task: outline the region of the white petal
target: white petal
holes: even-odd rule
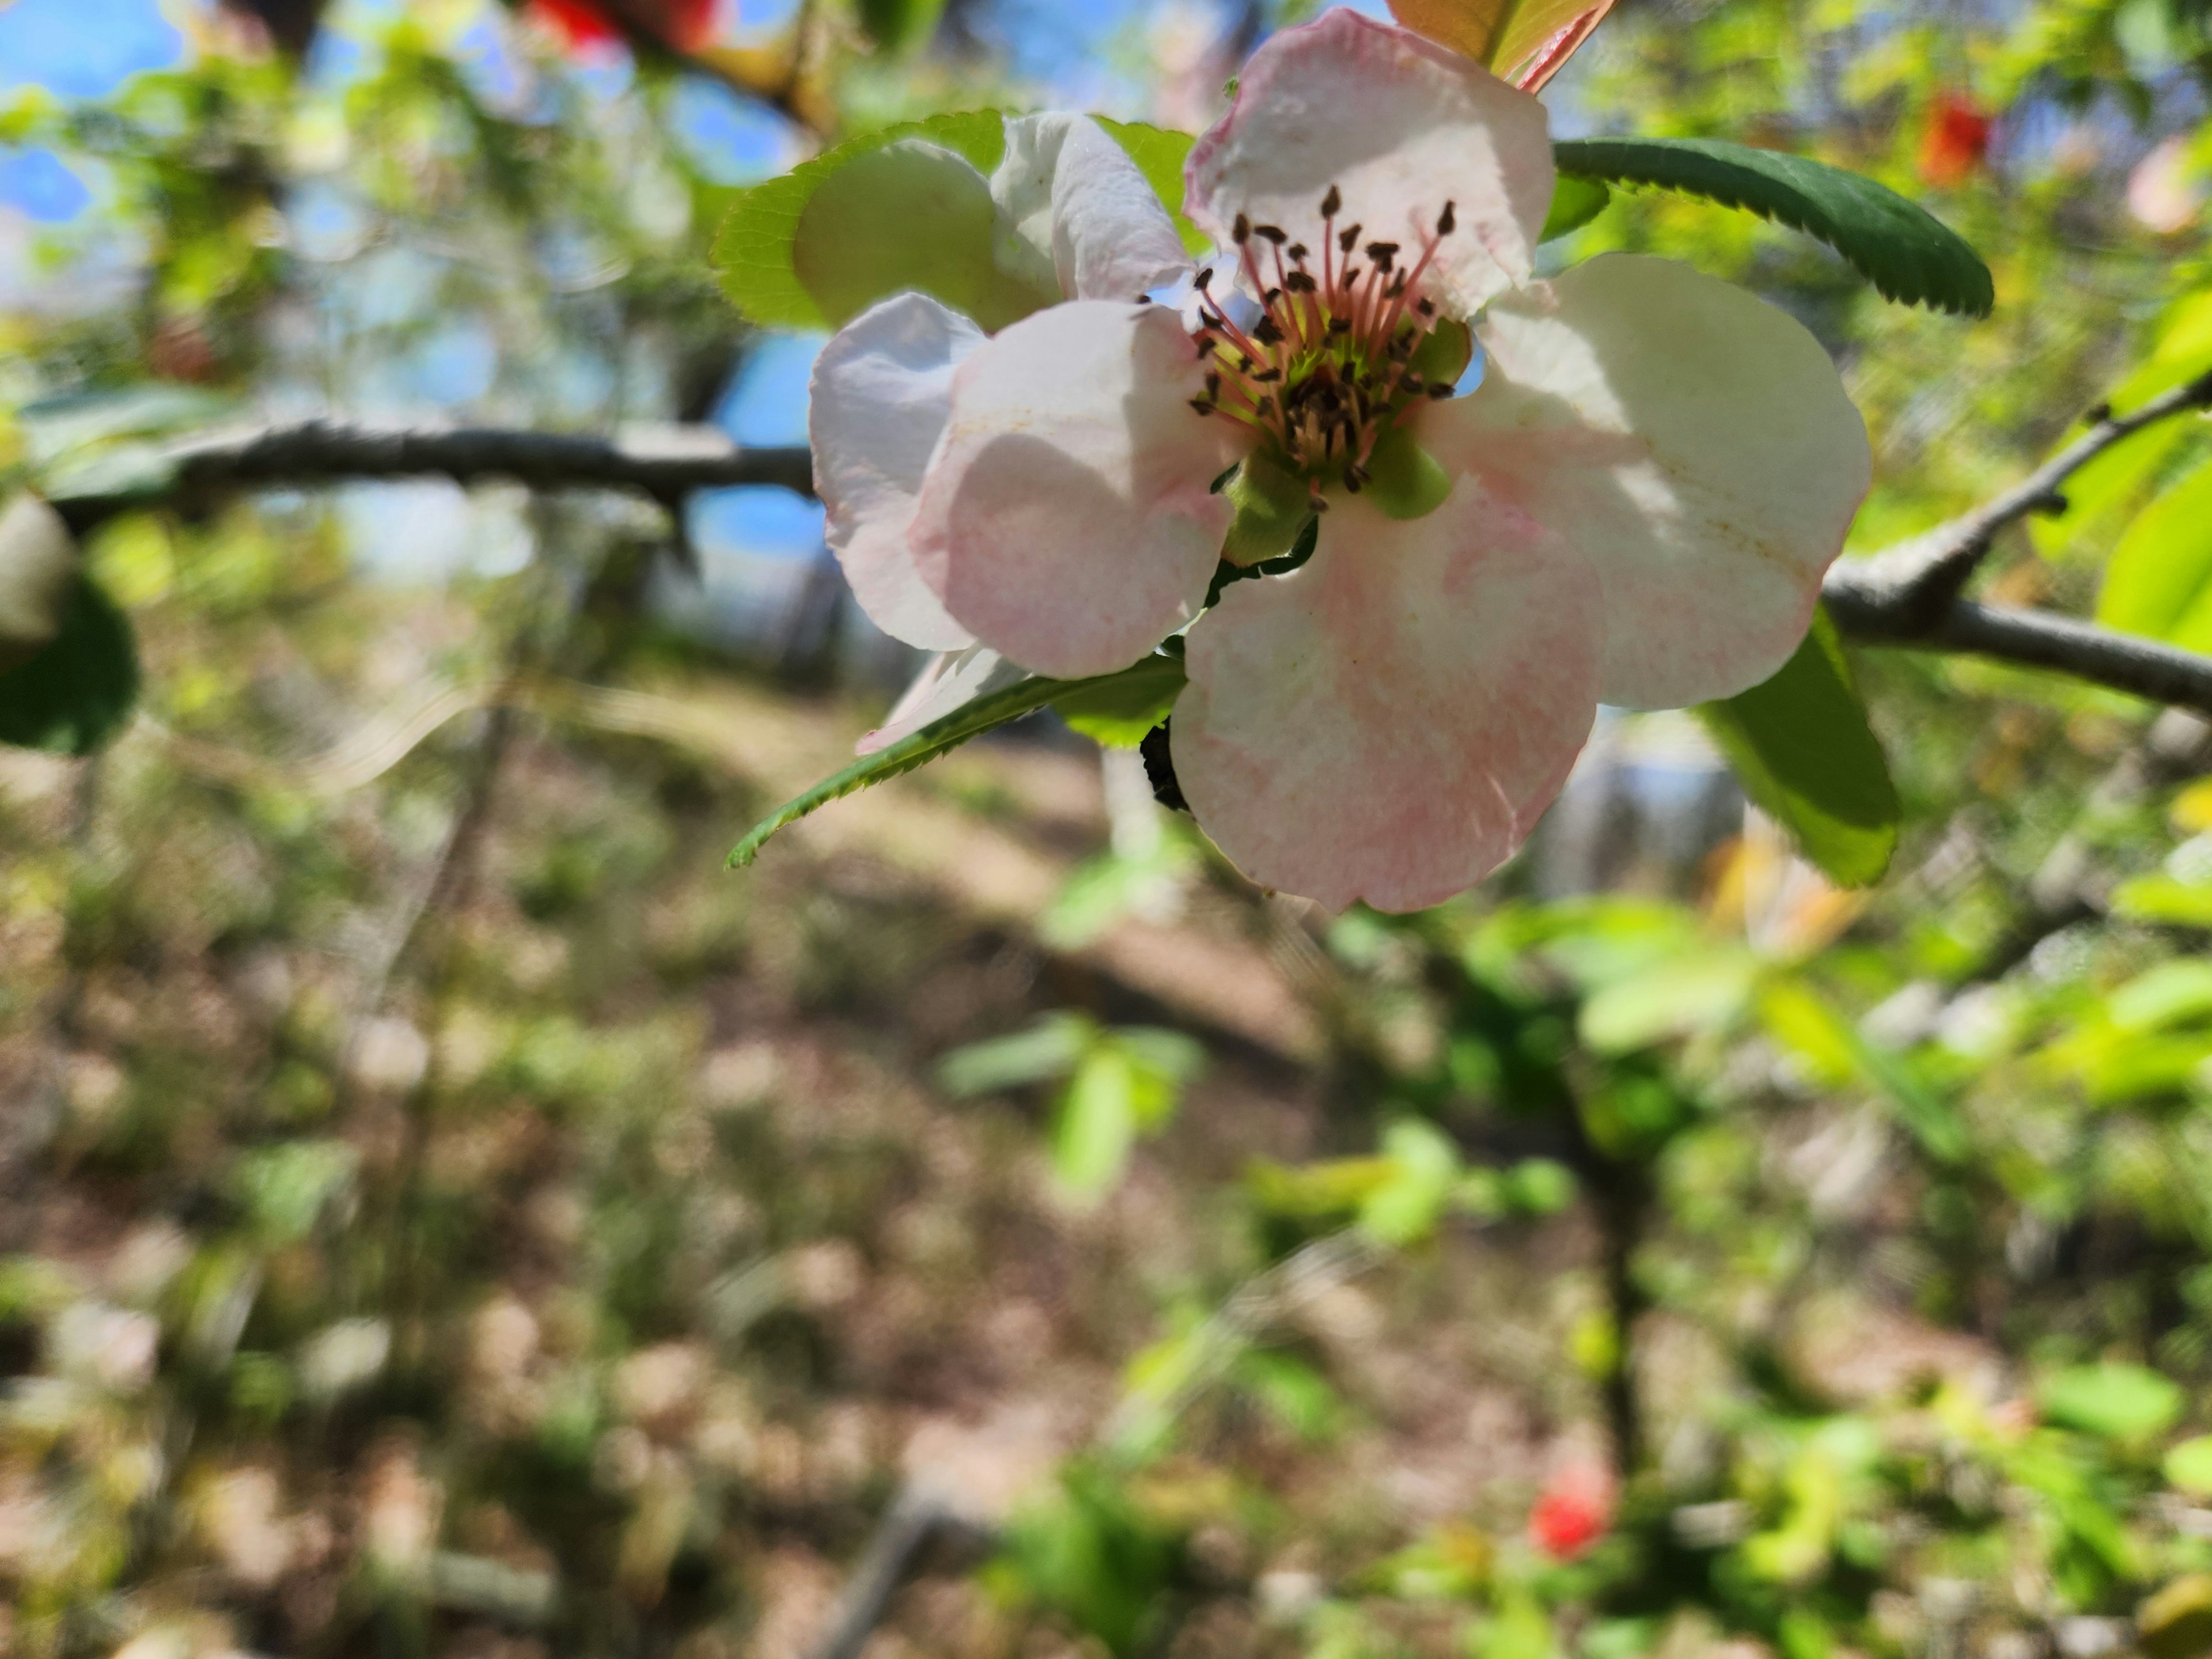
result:
[[[1785,662],[1805,635],[1824,572],[1838,553],[1871,477],[1865,428],[1825,349],[1800,323],[1747,292],[1673,260],[1607,254],[1492,307],[1478,331],[1489,357],[1481,386],[1467,398],[1424,413],[1421,441],[1449,467],[1474,471],[1492,491],[1571,543],[1590,562],[1602,586],[1607,630],[1602,699],[1628,707],[1675,707],[1729,696],[1762,682]]]
[[[1085,116],[1052,113],[1011,118],[1006,123],[1006,151],[990,183],[994,197],[1021,239],[1049,259],[1066,297],[1128,301],[1174,282],[1192,266],[1165,208],[1128,155],[1095,121]]]
[[[1198,613],[1217,562],[1231,510],[1209,487],[1244,447],[1248,429],[1194,412],[1189,401],[1203,389],[1205,370],[1176,312],[1165,307],[1079,301],[1048,308],[1016,324],[977,349],[954,374],[951,414],[925,479],[910,535],[920,571],[951,616],[976,638],[1036,672],[1072,678],[1127,665]]]
[[[953,371],[986,337],[975,325],[928,296],[907,293],[878,303],[832,337],[820,354],[812,374],[809,422],[817,494],[827,509],[826,536],[864,612],[890,635],[927,649],[952,650],[970,644],[972,636],[951,618],[915,568],[907,535],[927,463],[947,420]]]
[[[1177,780],[1201,827],[1253,880],[1340,908],[1358,899],[1390,911],[1425,908],[1471,886],[1511,855],[1563,784],[1594,720],[1601,626],[1594,584],[1580,560],[1464,479],[1442,507],[1417,520],[1391,520],[1359,497],[1340,497],[1324,517],[1314,557],[1291,575],[1234,584],[1187,635],[1188,684],[1168,728]]]
[[[1449,201],[1457,228],[1442,240],[1424,286],[1447,311],[1463,317],[1528,277],[1555,179],[1544,106],[1463,57],[1410,33],[1340,8],[1270,38],[1246,64],[1231,111],[1197,142],[1188,160],[1185,211],[1225,244],[1239,212],[1320,252],[1325,240],[1319,204],[1332,185],[1343,194],[1338,228],[1359,224],[1362,241],[1396,240],[1408,264]]]

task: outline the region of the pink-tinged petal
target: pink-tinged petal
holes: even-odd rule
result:
[[[873,754],[957,710],[978,697],[1011,685],[1029,676],[1025,672],[983,646],[971,646],[961,651],[942,653],[928,661],[887,716],[883,726],[864,735],[856,746],[857,754]]]
[[[1006,152],[991,180],[992,194],[1021,239],[1052,262],[1062,294],[1070,298],[1128,301],[1173,283],[1193,268],[1165,208],[1128,155],[1091,118],[1049,112],[1006,121]]]
[[[955,650],[972,643],[972,635],[952,619],[916,569],[907,535],[928,462],[948,416],[954,370],[986,337],[975,325],[928,296],[906,293],[880,302],[854,319],[824,346],[812,372],[809,420],[817,491],[826,509],[826,536],[864,612],[891,636],[928,649]]]
[[[979,640],[1037,673],[1072,678],[1122,668],[1198,613],[1219,556],[1231,508],[1208,487],[1237,456],[1244,427],[1197,414],[1189,401],[1203,390],[1205,370],[1177,315],[1170,307],[1079,301],[1048,308],[1014,325],[981,346],[955,372],[951,416],[925,480],[910,536],[920,571],[952,617]]]
[[[1493,306],[1478,331],[1487,354],[1482,385],[1470,397],[1422,412],[1420,441],[1452,471],[1473,471],[1493,493],[1571,543],[1589,561],[1602,587],[1607,627],[1602,700],[1638,708],[1682,706],[1737,694],[1778,671],[1806,634],[1821,582],[1869,485],[1871,460],[1864,427],[1825,349],[1801,324],[1747,292],[1671,260],[1607,254]]]
[[[1583,562],[1467,479],[1438,509],[1416,520],[1391,520],[1358,497],[1335,498],[1309,564],[1288,576],[1234,584],[1187,635],[1188,684],[1169,726],[1176,778],[1200,826],[1254,881],[1339,908],[1358,899],[1389,911],[1427,907],[1474,884],[1513,854],[1564,782],[1595,719],[1601,623],[1595,586]]]
[[[1409,32],[1340,8],[1267,40],[1244,67],[1231,112],[1197,142],[1188,160],[1185,210],[1196,223],[1225,242],[1240,212],[1320,252],[1325,240],[1319,204],[1333,185],[1343,195],[1337,226],[1360,225],[1362,241],[1394,240],[1416,254],[1449,201],[1457,227],[1441,241],[1424,284],[1446,311],[1463,316],[1528,278],[1555,179],[1545,108],[1467,58]]]

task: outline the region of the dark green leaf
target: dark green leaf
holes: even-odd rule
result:
[[[58,635],[48,647],[0,677],[0,743],[80,757],[94,752],[118,733],[127,719],[138,691],[140,672],[130,622],[94,582],[80,575]]]
[[[1179,689],[1185,672],[1180,657],[1158,654],[1111,674],[1070,682],[1035,677],[980,697],[873,754],[865,756],[788,803],[748,832],[729,854],[728,864],[738,868],[750,865],[772,835],[831,801],[925,764],[985,732],[1047,706],[1063,703],[1079,711],[1159,694],[1170,684]]]
[[[1681,138],[1563,140],[1553,147],[1561,175],[1674,190],[1760,214],[1824,240],[1892,301],[1977,316],[1987,315],[1994,305],[1994,286],[1987,267],[1963,240],[1921,208],[1869,179],[1801,156],[1717,140]]]
[[[1895,846],[1901,809],[1881,751],[1869,729],[1832,625],[1823,611],[1790,662],[1768,681],[1731,699],[1699,707],[1698,716],[1730,762],[1748,798],[1787,829],[1806,856],[1840,884],[1869,885],[1883,875]]]

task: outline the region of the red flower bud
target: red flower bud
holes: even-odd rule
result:
[[[1930,106],[1920,149],[1917,170],[1923,182],[1933,187],[1948,187],[1963,182],[1983,166],[1990,137],[1993,119],[1966,96],[1954,93],[1939,94]]]
[[[1556,1559],[1570,1560],[1583,1553],[1611,1528],[1617,1495],[1616,1483],[1611,1471],[1600,1464],[1583,1462],[1568,1465],[1553,1474],[1529,1510],[1528,1532],[1539,1548]]]

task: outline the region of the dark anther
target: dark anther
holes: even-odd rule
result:
[[[1341,283],[1347,289],[1352,286],[1360,274],[1358,267],[1347,264],[1340,277]]]
[[[1265,238],[1279,247],[1287,241],[1287,234],[1280,228],[1270,225],[1261,225],[1255,228],[1256,234]]]
[[[1282,370],[1279,368],[1270,368],[1256,374],[1252,377],[1255,384],[1270,384],[1280,380],[1282,376]]]
[[[1283,291],[1280,288],[1269,288],[1263,295],[1263,304],[1272,306],[1281,298]]]
[[[1348,492],[1357,494],[1362,488],[1362,482],[1358,475],[1358,470],[1355,465],[1347,464],[1343,473],[1343,482]]]
[[[2059,491],[2054,490],[2050,492],[2038,502],[2035,510],[2039,514],[2051,516],[2063,515],[2068,511],[2070,504],[2068,497]]]
[[[1190,407],[1202,416],[1208,416],[1214,412],[1214,406],[1201,397],[1188,399]]]
[[[1332,218],[1341,207],[1341,198],[1339,188],[1332,184],[1321,204],[1322,216],[1325,219]]]
[[[1357,245],[1361,227],[1356,224],[1338,234],[1339,252],[1348,255]]]
[[[1448,398],[1455,395],[1455,387],[1449,383],[1441,381],[1430,385],[1427,388],[1427,394],[1430,398],[1439,400]]]
[[[1263,418],[1274,414],[1276,406],[1275,398],[1271,395],[1266,395],[1261,398],[1255,410],[1258,416]]]
[[[1243,213],[1239,213],[1235,219],[1232,229],[1232,240],[1240,246],[1248,241],[1251,232],[1249,218]]]
[[[1370,260],[1385,271],[1389,270],[1394,258],[1400,247],[1398,243],[1377,241],[1368,244],[1365,251]]]
[[[1421,395],[1425,389],[1425,383],[1420,376],[1409,371],[1403,378],[1401,384],[1402,389],[1411,395]]]
[[[1217,396],[1221,387],[1223,378],[1218,371],[1208,373],[1205,379],[1207,396]]]
[[[1351,324],[1347,319],[1338,317],[1330,319],[1328,326],[1328,332],[1333,335],[1340,335],[1348,333],[1351,328]]]
[[[2103,424],[2112,420],[2113,412],[2110,402],[2100,402],[2087,411],[2084,418],[2089,423],[2094,425]]]
[[[1202,293],[1207,289],[1214,274],[1212,267],[1200,267],[1194,277],[1194,287]]]
[[[1437,231],[1439,236],[1448,235],[1453,233],[1455,227],[1455,203],[1448,200],[1437,222]]]
[[[1171,756],[1169,723],[1164,722],[1147,732],[1139,744],[1148,781],[1157,801],[1172,810],[1187,812],[1190,810],[1176,780]]]
[[[1133,303],[1141,306],[1152,303],[1151,297],[1147,295],[1140,294],[1135,297]]]
[[[1201,334],[1195,337],[1199,356],[1202,358],[1212,356],[1219,349],[1219,342],[1212,335]]]
[[[1315,278],[1303,270],[1294,270],[1285,276],[1285,284],[1290,291],[1296,293],[1317,293],[1318,284]]]
[[[1286,251],[1288,256],[1294,264],[1302,264],[1309,256],[1309,250],[1304,243],[1293,243]]]
[[[1259,319],[1252,331],[1254,338],[1261,344],[1278,344],[1284,337],[1282,331],[1271,317],[1264,315]]]
[[[1436,308],[1431,301],[1425,298],[1416,302],[1416,310],[1425,317],[1433,315]]]

